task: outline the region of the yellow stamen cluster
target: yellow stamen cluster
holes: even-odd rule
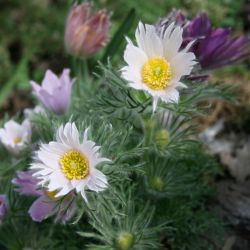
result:
[[[66,153],[65,153],[59,161],[63,172],[66,178],[67,178],[70,180],[77,180],[84,179],[89,173],[89,162],[86,156],[81,153],[78,151],[70,151]]]
[[[17,144],[21,142],[23,140],[19,137],[15,137],[17,138],[14,138],[14,144]]]
[[[141,72],[142,79],[144,84],[145,84],[150,88],[154,90],[165,90],[168,85],[171,79],[172,75],[170,65],[167,61],[167,60],[161,57],[156,57],[148,60],[143,66]]]

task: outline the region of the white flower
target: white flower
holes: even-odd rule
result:
[[[46,186],[49,192],[56,192],[56,197],[65,195],[74,189],[78,192],[80,192],[83,198],[87,201],[85,190],[85,188],[96,192],[103,191],[107,186],[107,178],[103,173],[96,169],[96,167],[100,162],[111,161],[108,159],[102,158],[98,152],[99,148],[94,142],[87,139],[87,135],[88,129],[85,130],[82,142],[80,142],[78,129],[74,123],[67,123],[65,126],[61,125],[58,130],[57,133],[56,141],[49,142],[49,144],[42,144],[36,155],[37,161],[31,165],[31,169],[37,170],[34,175],[41,180],[40,184]]]
[[[179,93],[176,87],[187,87],[180,81],[182,76],[189,75],[193,67],[196,63],[194,54],[187,51],[194,42],[190,42],[184,50],[179,51],[183,40],[182,36],[183,30],[181,27],[175,27],[174,23],[170,24],[166,30],[161,30],[160,34],[157,33],[155,27],[151,25],[145,25],[140,22],[135,34],[137,43],[137,47],[128,39],[128,43],[124,55],[124,59],[128,65],[122,68],[122,77],[128,81],[130,86],[133,88],[146,91],[153,97],[153,110],[155,110],[159,99],[160,99],[164,102],[173,102],[177,103],[179,99]]]
[[[18,123],[12,120],[11,120],[7,122],[6,122],[3,129],[2,127],[0,130],[0,139],[1,143],[5,146],[8,151],[17,156],[19,152],[24,149],[31,140],[31,126],[28,120],[24,120],[22,124],[18,124]]]
[[[28,108],[24,109],[24,115],[26,119],[31,120],[35,113],[36,114],[40,114],[44,116],[46,116],[46,112],[44,108],[38,105],[36,106],[32,109]]]

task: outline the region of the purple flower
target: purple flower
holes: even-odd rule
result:
[[[1,224],[6,215],[8,211],[8,205],[7,196],[5,195],[0,195],[0,224]]]
[[[51,70],[47,70],[44,78],[40,87],[36,82],[32,81],[30,82],[34,93],[41,103],[47,108],[57,114],[62,114],[66,112],[69,107],[71,99],[71,91],[74,80],[71,80],[69,74],[70,76],[70,70],[68,69],[64,69],[62,74],[60,78],[57,77]]]
[[[45,190],[40,188],[38,184],[38,179],[34,177],[32,171],[17,171],[16,177],[12,181],[13,184],[17,186],[16,191],[24,195],[29,195],[38,197],[33,203],[30,208],[28,212],[30,215],[33,221],[41,222],[43,220],[51,216],[55,215],[55,222],[61,223],[65,223],[73,217],[76,212],[77,207],[75,200],[75,194],[72,192],[63,197],[55,198],[55,192],[49,192]]]
[[[157,25],[158,27],[167,26],[168,22],[174,21],[178,24],[184,28],[183,36],[184,40],[182,46],[185,47],[191,40],[196,40],[195,44],[191,47],[190,51],[194,53],[200,64],[203,70],[209,70],[218,68],[235,63],[246,58],[250,55],[250,41],[247,37],[243,36],[238,36],[232,37],[231,30],[228,28],[213,28],[211,22],[208,17],[207,13],[201,13],[195,17],[190,21],[179,11],[173,11],[168,17],[159,21]]]

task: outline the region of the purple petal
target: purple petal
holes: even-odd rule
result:
[[[43,80],[41,85],[42,87],[42,88],[46,89],[48,93],[52,94],[56,88],[60,86],[60,82],[58,78],[51,70],[47,70],[45,74],[44,80]]]
[[[195,17],[189,24],[185,30],[185,34],[194,39],[194,38],[203,37],[210,33],[212,28],[211,27],[211,23],[208,17],[207,13],[201,13],[201,14]]]
[[[33,172],[31,171],[17,171],[16,178],[13,179],[12,182],[16,187],[16,189],[15,190],[21,194],[28,195],[32,195],[39,196],[43,194],[44,193],[40,190],[37,189],[39,188],[37,185],[38,181],[33,175],[32,177]]]
[[[43,220],[47,218],[53,214],[56,206],[58,202],[54,202],[51,198],[50,200],[46,195],[42,196],[35,201],[34,202],[30,208],[28,212],[30,215],[33,221],[41,222]]]
[[[69,69],[64,69],[60,79],[57,78],[57,77],[54,73],[49,70],[48,69],[46,73],[44,79],[42,83],[42,86],[37,85],[35,82],[31,81],[31,85],[33,89],[34,93],[37,97],[43,104],[46,108],[52,111],[57,114],[61,114],[66,112],[70,104],[71,98],[71,91],[74,80],[71,80],[69,75],[70,73]]]

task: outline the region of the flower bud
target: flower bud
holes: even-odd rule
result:
[[[76,56],[81,56],[85,57],[90,56],[96,53],[103,47],[106,45],[108,37],[109,23],[109,16],[105,10],[101,10],[95,13],[91,14],[91,6],[89,2],[78,5],[74,5],[70,11],[67,19],[65,31],[65,42],[66,48],[68,52]]]
[[[116,242],[117,249],[122,250],[128,250],[132,248],[134,244],[134,236],[130,233],[126,232],[122,232],[118,237],[117,241]]]
[[[154,176],[150,181],[150,187],[155,190],[158,191],[162,192],[164,190],[165,184],[164,180],[160,177],[158,176]]]
[[[162,129],[158,131],[157,131],[155,135],[155,140],[156,144],[160,149],[164,149],[168,144],[170,139],[169,137],[169,133],[167,129]]]

